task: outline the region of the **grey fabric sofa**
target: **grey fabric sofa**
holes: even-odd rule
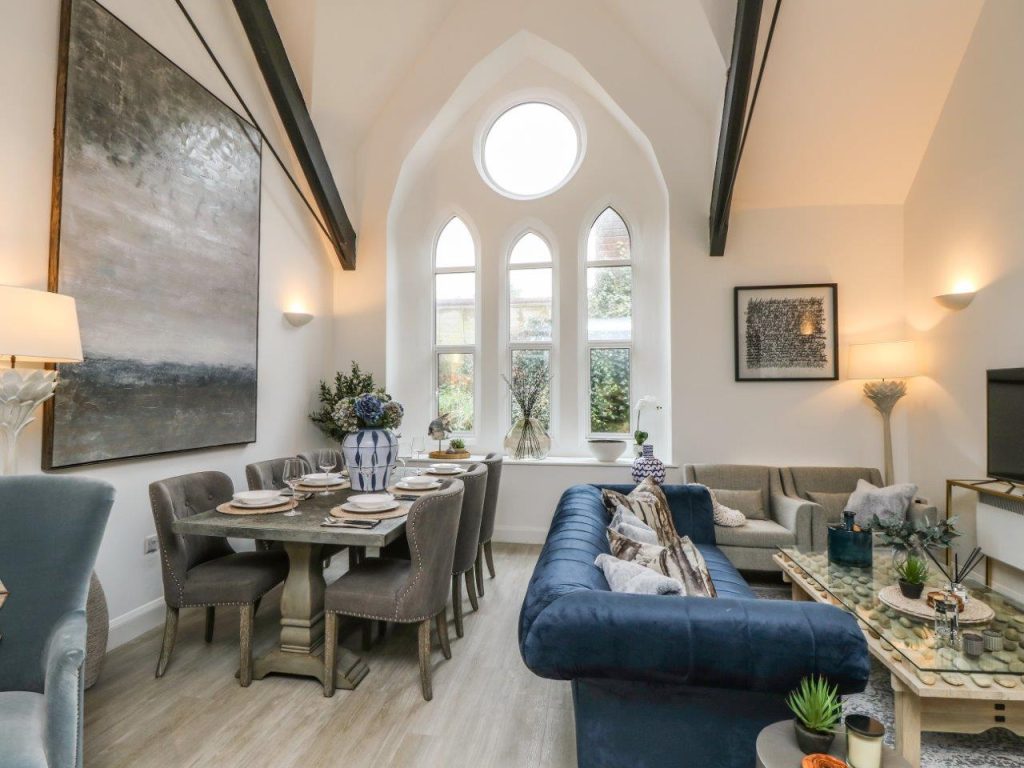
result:
[[[715,526],[715,534],[718,547],[739,570],[773,571],[778,569],[772,558],[779,546],[824,547],[826,534],[823,519],[815,521],[814,517],[823,518],[824,512],[820,506],[784,493],[780,472],[776,466],[688,464],[683,467],[687,483],[699,483],[715,491],[761,491],[761,507],[767,519],[749,519],[745,525],[733,528]],[[722,503],[728,504],[728,499],[723,496]]]
[[[884,485],[879,469],[862,467],[783,467],[781,473],[783,491],[788,496],[813,503],[821,509],[821,513],[815,515],[815,519],[821,526],[821,531],[814,531],[815,539],[820,538],[823,547],[827,535],[825,531],[829,525],[840,522],[843,511],[860,478],[877,486]],[[909,511],[910,518],[915,520],[926,519],[934,523],[938,516],[937,507],[915,499]]]

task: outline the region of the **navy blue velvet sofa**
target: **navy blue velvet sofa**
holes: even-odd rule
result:
[[[664,486],[678,533],[688,535],[703,553],[719,598],[633,595],[611,592],[601,570],[593,565],[596,555],[610,551],[605,533],[608,519],[598,486],[579,485],[563,493],[525,598],[519,624],[519,644],[525,664],[541,677],[572,681],[578,764],[582,768],[751,768],[755,762],[755,740],[762,727],[791,716],[783,700],[804,675],[821,674],[837,684],[843,694],[862,691],[868,678],[869,660],[866,642],[854,618],[836,607],[808,602],[758,600],[745,581],[716,546],[710,497],[702,486]],[[607,486],[627,493],[632,486]]]

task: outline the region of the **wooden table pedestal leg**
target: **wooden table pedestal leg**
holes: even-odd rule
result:
[[[892,674],[891,683],[894,693],[895,727],[895,750],[915,768],[919,768],[920,764],[921,742],[921,700],[915,693],[907,688],[896,676]]]
[[[289,570],[281,596],[281,626],[279,646],[254,662],[253,677],[258,680],[272,673],[298,675],[312,677],[323,683],[323,652],[324,630],[323,602],[325,587],[322,557],[322,545],[300,542],[285,542],[284,546],[289,558]],[[336,687],[353,690],[368,672],[368,668],[361,658],[340,646],[337,650]]]

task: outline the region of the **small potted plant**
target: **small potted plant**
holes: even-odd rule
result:
[[[835,737],[835,728],[842,718],[842,704],[837,685],[830,685],[823,676],[811,676],[802,679],[797,689],[791,692],[787,698],[787,704],[795,716],[794,725],[797,744],[804,754],[827,753]]]
[[[455,454],[461,454],[465,452],[465,443],[462,439],[456,438],[450,439],[448,453]]]
[[[929,572],[927,560],[915,554],[909,554],[906,559],[896,564],[895,569],[899,582],[900,590],[904,597],[915,600],[920,598]]]

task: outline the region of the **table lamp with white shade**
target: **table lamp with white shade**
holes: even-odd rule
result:
[[[918,375],[918,364],[914,342],[910,341],[888,342],[850,345],[848,378],[873,380],[864,384],[863,392],[872,402],[883,418],[884,462],[884,481],[887,486],[893,484],[893,465],[891,431],[891,413],[895,405],[908,391],[905,379]]]
[[[39,369],[19,370],[15,368],[17,362],[49,363],[81,362],[83,358],[75,301],[72,297],[44,291],[0,285],[0,357],[10,357],[10,368],[0,371],[0,438],[5,444],[4,474],[14,474],[16,470],[16,441],[22,430],[33,421],[33,414],[40,404],[52,397],[57,383],[57,371]]]

